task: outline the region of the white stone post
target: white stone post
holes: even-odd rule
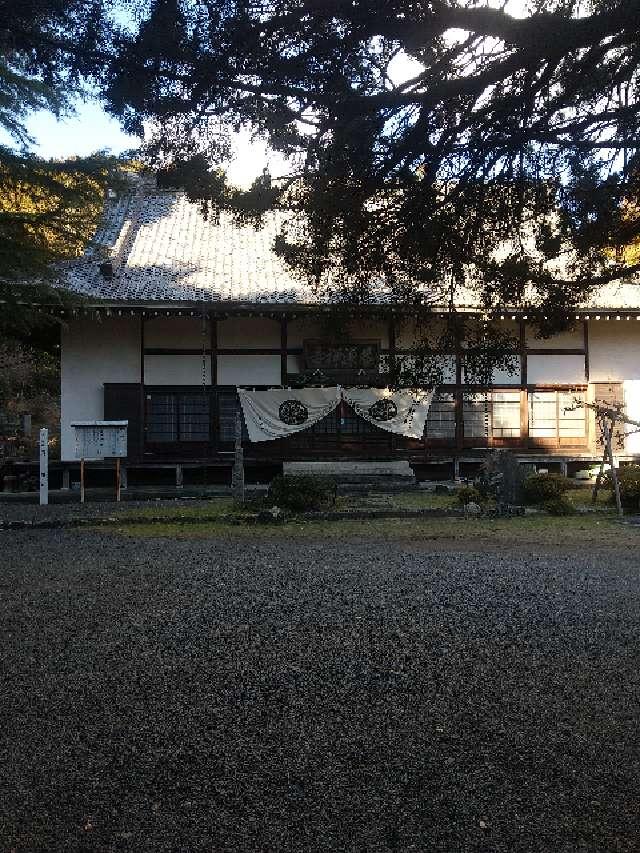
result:
[[[48,428],[42,428],[39,434],[39,457],[40,465],[39,470],[40,474],[39,479],[40,505],[48,505]]]

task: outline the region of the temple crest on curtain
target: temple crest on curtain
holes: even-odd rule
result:
[[[344,388],[337,386],[325,388],[275,389],[256,391],[237,388],[250,440],[256,442],[283,438],[312,426],[331,412],[344,399],[358,415],[381,429],[413,438],[422,438],[429,408],[436,389],[409,389],[397,390],[370,388]]]

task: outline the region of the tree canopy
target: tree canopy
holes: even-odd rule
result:
[[[533,0],[525,17],[515,18],[502,9],[452,0],[376,0],[155,0],[138,32],[123,35],[104,87],[112,110],[135,133],[147,122],[156,129],[146,155],[165,170],[164,181],[181,185],[213,213],[226,206],[245,219],[277,205],[301,214],[283,232],[277,248],[292,265],[330,286],[337,298],[359,301],[382,282],[400,302],[478,299],[483,306],[530,305],[552,324],[602,284],[640,270],[640,262],[617,250],[640,236],[640,218],[627,200],[638,197],[640,0]],[[279,181],[263,175],[248,194],[230,190],[214,167],[228,152],[228,130],[245,125],[269,140],[272,148],[290,157],[291,173]],[[414,60],[411,73],[397,76],[398,63]]]
[[[520,305],[537,310],[550,331],[599,286],[640,270],[635,246],[640,238],[638,149],[640,144],[638,81],[640,0],[533,0],[525,17],[514,17],[502,8],[453,0],[368,0],[352,4],[329,0],[29,0],[0,0],[0,124],[22,147],[29,146],[23,119],[36,106],[63,112],[72,94],[90,85],[130,132],[151,134],[145,155],[166,184],[184,186],[211,216],[226,207],[243,220],[256,220],[274,206],[293,212],[275,247],[292,266],[316,280],[338,301],[365,301],[373,288],[386,287],[389,299],[404,303],[478,304],[487,309]],[[87,227],[73,214],[62,228],[61,211],[93,211],[106,175],[103,164],[50,165],[5,147],[0,150],[3,186],[22,200],[16,211],[0,207],[0,235],[26,251],[1,257],[0,277],[6,282],[48,263],[61,245],[75,246]],[[229,187],[218,165],[228,156],[232,131],[246,125],[289,158],[290,172],[284,177],[261,176],[247,193]],[[37,217],[42,239],[34,244],[26,214]],[[43,192],[53,192],[52,221],[45,222]],[[23,203],[27,186],[34,187],[32,209]],[[126,10],[133,27],[115,23]]]
[[[70,297],[49,287],[47,282],[55,262],[74,257],[81,253],[94,230],[102,210],[106,186],[118,181],[116,160],[102,155],[60,162],[46,161],[30,152],[31,142],[24,122],[34,109],[48,109],[58,116],[71,109],[72,99],[90,85],[96,87],[103,81],[107,63],[115,57],[117,32],[106,12],[106,5],[88,0],[26,0],[18,4],[7,0],[0,0],[0,127],[14,144],[0,144],[0,299],[4,308],[0,311],[0,334],[24,337],[31,335],[34,325],[48,318],[34,306],[67,303]]]

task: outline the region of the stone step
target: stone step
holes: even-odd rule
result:
[[[416,478],[413,470],[406,459],[395,461],[360,461],[356,462],[344,461],[318,461],[284,462],[283,467],[284,474],[312,474],[333,477],[338,483],[347,484],[383,484],[399,487],[416,483]]]

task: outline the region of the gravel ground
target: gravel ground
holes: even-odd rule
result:
[[[0,851],[167,851],[220,853],[224,851],[421,851],[509,851],[636,851],[640,848],[639,783],[640,579],[635,556],[473,555],[370,542],[137,540],[106,533],[50,531],[0,533],[0,616],[2,671],[0,730]]]

